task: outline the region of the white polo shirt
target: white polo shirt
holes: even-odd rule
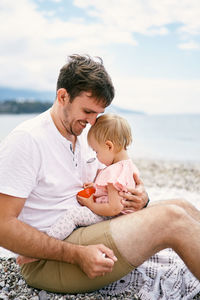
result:
[[[50,109],[40,115],[21,124],[9,134],[5,140],[0,143],[0,193],[27,199],[24,207],[19,217],[19,219],[43,231],[53,224],[67,208],[75,205],[79,205],[76,200],[76,195],[79,190],[82,189],[83,183],[93,181],[97,170],[100,166],[95,154],[87,145],[86,130],[78,137],[76,144],[75,151],[73,154],[71,142],[64,138],[57,129],[50,115]]]

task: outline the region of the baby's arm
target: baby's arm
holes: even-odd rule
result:
[[[108,194],[108,203],[98,203],[94,202],[93,196],[92,194],[89,198],[77,197],[77,198],[80,204],[86,206],[94,212],[95,214],[103,216],[115,216],[119,214],[123,209],[124,208],[121,202],[122,199],[124,199],[120,196],[119,195],[118,190],[110,183],[109,182],[107,186]]]

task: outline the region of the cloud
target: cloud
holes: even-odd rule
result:
[[[109,0],[73,0],[74,5],[84,13],[78,18],[71,12],[70,17],[64,19],[59,18],[55,11],[41,11],[34,0],[21,0],[17,1],[7,0],[0,0],[0,18],[1,22],[0,33],[1,46],[0,53],[1,70],[0,75],[0,85],[24,88],[54,90],[59,68],[63,65],[68,54],[75,53],[87,53],[102,56],[108,71],[116,68],[115,52],[111,50],[113,45],[126,45],[132,47],[138,46],[138,35],[149,36],[162,36],[169,35],[171,29],[169,25],[176,25],[177,43],[179,49],[189,50],[194,49],[199,50],[199,45],[196,39],[200,32],[200,9],[199,0],[162,0]],[[167,111],[180,108],[180,104],[182,100],[189,111],[190,98],[198,106],[197,99],[200,92],[198,86],[200,82],[192,81],[175,81],[144,78],[116,78],[117,93],[116,102],[125,105],[122,99],[126,98],[126,105],[151,112]],[[65,3],[59,0],[50,0],[57,3],[58,7]],[[175,100],[177,100],[177,105],[175,108]]]
[[[200,48],[200,44],[197,43],[193,41],[187,41],[189,42],[179,44],[179,48],[185,50],[199,50]]]
[[[99,21],[103,23],[107,26],[113,26],[117,29],[123,29],[132,33],[138,33],[146,35],[160,35],[167,34],[169,30],[166,28],[170,24],[179,24],[177,32],[181,35],[186,33],[190,35],[193,34],[199,35],[200,31],[200,9],[199,0],[184,0],[180,1],[170,0],[166,0],[162,1],[158,0],[148,0],[144,1],[136,0],[109,0],[111,1],[103,0],[74,0],[75,5],[81,8],[87,9],[89,15],[97,17]]]
[[[0,37],[1,42],[0,53],[1,66],[0,85],[19,87],[34,87],[36,89],[53,89],[55,84],[56,77],[58,72],[58,66],[62,65],[65,58],[68,54],[75,53],[89,53],[92,55],[106,56],[112,59],[110,54],[106,55],[105,46],[113,44],[126,43],[132,45],[138,44],[133,38],[130,32],[122,29],[117,31],[111,26],[105,27],[105,24],[95,21],[90,24],[83,18],[70,18],[64,21],[55,16],[48,18],[44,11],[39,11],[37,6],[33,1],[27,0],[21,0],[17,2],[10,0],[2,0],[0,6],[0,18],[1,22]],[[53,73],[56,75],[49,75]]]

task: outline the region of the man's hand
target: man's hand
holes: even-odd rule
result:
[[[136,211],[142,209],[146,204],[148,200],[148,196],[145,190],[144,185],[142,181],[136,173],[133,174],[133,175],[135,182],[136,185],[135,188],[127,188],[129,193],[121,192],[119,192],[119,195],[123,197],[122,203],[124,206],[124,211],[129,210]]]
[[[108,248],[102,244],[97,245],[81,246],[78,251],[76,261],[75,261],[87,276],[92,279],[99,276],[103,276],[107,273],[108,273],[112,272],[114,264],[117,260],[112,250]]]

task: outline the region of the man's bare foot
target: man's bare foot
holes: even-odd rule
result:
[[[19,255],[16,260],[17,264],[21,265],[24,264],[36,261],[40,260],[38,259],[37,259],[29,257]]]

